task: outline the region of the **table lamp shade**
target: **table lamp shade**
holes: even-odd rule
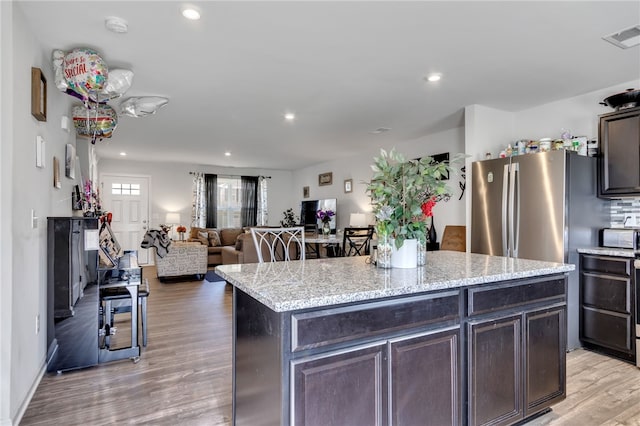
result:
[[[352,213],[350,214],[350,218],[349,225],[352,227],[365,227],[367,226],[366,221],[366,217],[364,213]]]
[[[178,213],[168,213],[166,214],[166,218],[165,220],[166,224],[180,224],[180,214]]]

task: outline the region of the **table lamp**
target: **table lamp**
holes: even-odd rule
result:
[[[349,225],[352,227],[365,227],[367,226],[366,221],[366,217],[364,213],[352,213],[350,214],[350,218]]]

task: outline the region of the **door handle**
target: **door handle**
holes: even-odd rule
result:
[[[513,235],[512,256],[516,258],[518,257],[519,245],[520,221],[520,185],[519,166],[518,162],[512,164],[513,169],[514,179],[515,184],[514,187],[515,195],[514,199],[515,207],[512,213],[514,223],[513,226]]]
[[[507,229],[508,207],[509,172],[510,168],[509,164],[504,164],[503,178],[502,201],[502,215],[501,219],[502,231],[502,238],[503,256],[508,257],[509,255],[509,249],[507,237],[508,236]]]

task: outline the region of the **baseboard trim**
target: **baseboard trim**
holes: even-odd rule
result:
[[[46,363],[44,363],[41,368],[39,372],[26,397],[22,403],[12,423],[8,423],[6,426],[19,425],[25,413],[27,408],[35,393],[46,371]],[[5,426],[4,423],[0,426]]]

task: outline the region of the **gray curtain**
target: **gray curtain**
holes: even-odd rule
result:
[[[206,228],[216,228],[217,218],[217,175],[213,174],[205,174],[205,192],[206,214]]]
[[[256,226],[257,222],[258,194],[258,177],[252,176],[241,176],[241,224],[243,227],[248,226]]]

